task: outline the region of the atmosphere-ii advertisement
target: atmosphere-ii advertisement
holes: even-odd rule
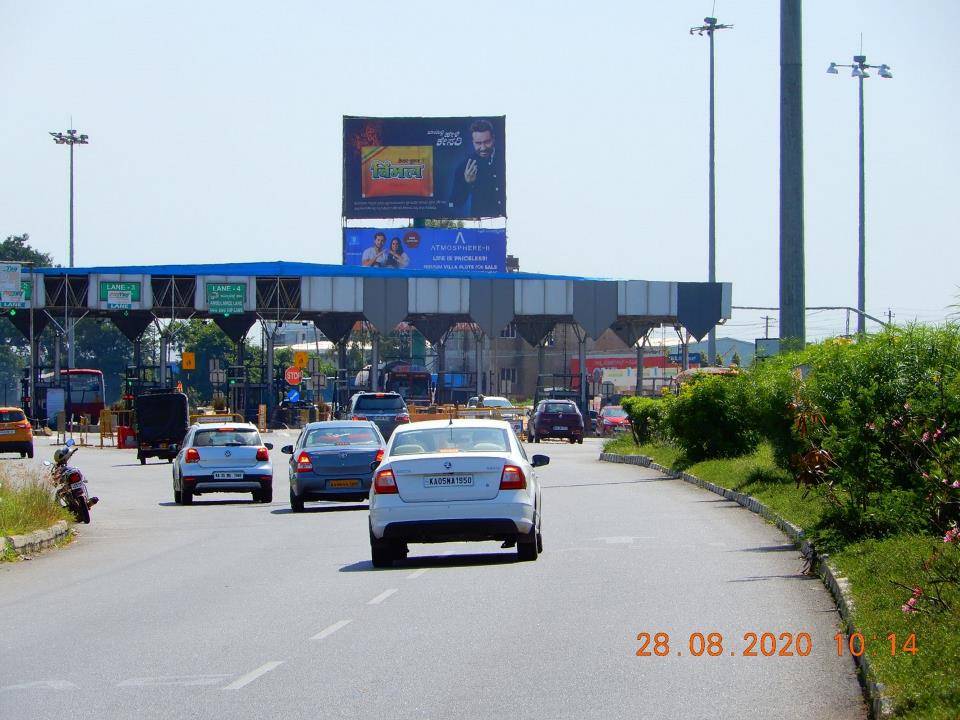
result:
[[[381,118],[344,116],[343,216],[347,218],[443,218],[458,219],[506,216],[504,116],[445,118]]]
[[[383,268],[483,272],[505,272],[506,244],[506,231],[501,229],[443,228],[343,228],[343,265]]]

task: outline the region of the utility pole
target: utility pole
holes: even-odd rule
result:
[[[714,35],[716,30],[733,29],[732,25],[719,24],[716,18],[708,17],[704,19],[704,25],[690,28],[690,34],[707,35],[709,39],[709,146],[708,197],[708,281],[712,283],[716,282],[716,218],[715,187],[715,50]],[[716,349],[716,330],[713,326],[708,333],[708,362],[712,363],[717,354]]]
[[[892,321],[895,316],[895,315],[889,307],[887,312],[888,320],[888,325],[893,325]]]
[[[765,322],[765,336],[764,334],[765,339],[769,338],[769,326],[770,322],[773,318],[772,316],[766,315],[761,317]]]
[[[805,280],[804,235],[802,83],[802,0],[781,0],[780,95],[780,286],[779,297],[781,338],[785,349],[802,348],[805,343]]]
[[[68,145],[69,149],[69,267],[73,269],[74,265],[74,145],[89,144],[88,134],[78,134],[77,130],[70,128],[65,133],[59,132],[49,132],[56,144]],[[75,340],[74,323],[71,319],[67,319],[68,367],[75,368]],[[65,285],[65,304],[69,298],[69,285],[68,281]]]

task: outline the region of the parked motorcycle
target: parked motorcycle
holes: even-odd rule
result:
[[[55,486],[55,497],[62,507],[69,509],[78,522],[90,524],[90,508],[98,502],[99,498],[90,496],[87,489],[86,482],[81,471],[67,464],[78,449],[73,439],[68,439],[64,447],[57,450],[54,455],[54,464],[44,460],[44,465],[50,468],[50,474]]]

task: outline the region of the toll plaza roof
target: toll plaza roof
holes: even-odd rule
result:
[[[154,318],[211,318],[232,337],[242,337],[257,320],[312,320],[328,339],[336,343],[347,337],[357,321],[368,321],[378,332],[388,333],[403,321],[411,323],[432,343],[441,342],[451,328],[466,321],[493,337],[512,322],[520,336],[535,346],[559,323],[575,323],[594,339],[610,328],[630,346],[646,336],[652,328],[665,324],[686,328],[697,340],[731,315],[732,288],[731,284],[593,278],[533,273],[482,273],[462,271],[406,270],[276,261],[234,263],[104,266],[77,268],[36,268],[19,301],[2,303],[4,307],[44,309],[49,318],[88,315],[110,318],[129,338],[137,337]],[[10,318],[19,327],[26,321],[10,312]]]

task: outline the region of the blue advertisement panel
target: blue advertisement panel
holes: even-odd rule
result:
[[[343,265],[386,268],[481,272],[505,272],[506,250],[506,231],[502,229],[448,228],[395,228],[391,229],[369,228],[343,228]]]
[[[505,116],[441,118],[381,118],[344,116],[343,121],[343,216],[347,218],[435,218],[464,219],[506,216],[505,153]]]

